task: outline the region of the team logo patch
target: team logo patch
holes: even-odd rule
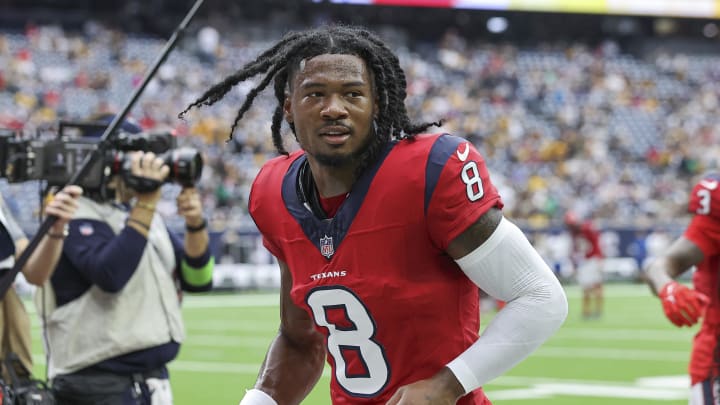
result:
[[[93,226],[89,223],[84,223],[80,225],[78,229],[80,234],[83,236],[89,236],[93,234],[94,230]]]
[[[326,235],[320,239],[320,251],[323,256],[327,258],[330,258],[334,253],[334,247],[332,237],[329,237]]]

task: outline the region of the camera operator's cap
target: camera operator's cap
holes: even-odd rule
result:
[[[109,113],[94,117],[93,121],[99,123],[104,123],[107,125],[103,128],[98,130],[94,130],[88,131],[83,135],[86,137],[101,137],[108,125],[112,122],[116,115]],[[134,120],[130,118],[125,118],[118,128],[122,131],[130,133],[135,134],[142,132],[142,129],[138,123]]]

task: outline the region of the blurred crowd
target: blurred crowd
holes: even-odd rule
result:
[[[691,181],[697,174],[716,168],[720,154],[720,117],[716,114],[720,92],[720,58],[659,50],[642,56],[629,54],[610,41],[594,47],[578,43],[559,45],[549,44],[529,48],[469,40],[449,31],[439,42],[418,41],[399,31],[381,27],[380,34],[394,44],[408,76],[408,114],[417,121],[446,119],[442,130],[470,139],[480,148],[506,204],[505,215],[530,228],[541,228],[558,224],[567,209],[605,224],[650,227],[683,219]],[[208,25],[178,44],[129,115],[148,131],[174,130],[181,145],[190,145],[204,152],[205,166],[199,185],[214,230],[254,231],[246,206],[250,184],[262,162],[276,155],[270,136],[270,119],[276,102],[269,91],[262,95],[230,138],[229,129],[246,93],[262,78],[233,90],[229,101],[192,111],[183,122],[176,116],[209,86],[249,61],[283,32],[249,26],[229,31]],[[71,32],[56,26],[29,26],[22,32],[0,31],[0,128],[15,129],[28,136],[57,127],[58,120],[86,120],[98,113],[119,111],[165,44],[164,39],[130,35],[89,21],[81,31]],[[0,180],[0,189],[20,219],[34,224],[38,196],[32,183],[10,185]],[[287,127],[286,147],[296,147]],[[170,214],[175,204],[170,200],[164,209]]]

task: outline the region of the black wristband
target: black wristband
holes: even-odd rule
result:
[[[188,232],[193,233],[201,231],[207,228],[207,220],[203,219],[202,223],[199,225],[195,226],[191,226],[186,223],[185,228]]]

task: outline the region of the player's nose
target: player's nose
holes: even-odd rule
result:
[[[327,97],[322,109],[321,112],[323,119],[330,120],[336,120],[341,119],[347,117],[348,113],[341,99],[336,95],[332,95]]]

